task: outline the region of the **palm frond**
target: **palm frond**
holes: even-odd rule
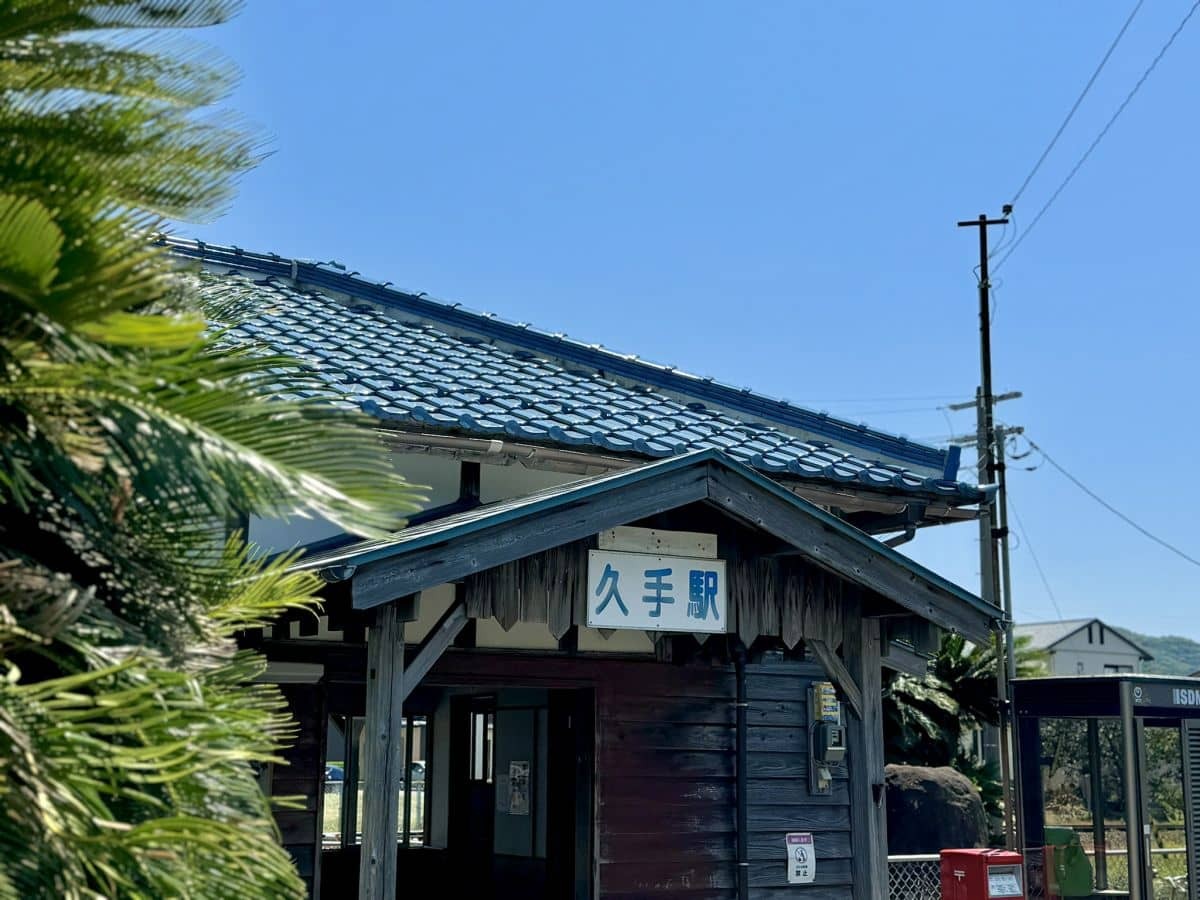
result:
[[[275,759],[295,731],[278,688],[258,682],[265,660],[237,649],[233,636],[294,608],[317,608],[317,577],[288,571],[289,558],[260,561],[227,524],[249,514],[321,516],[358,535],[385,535],[417,506],[418,493],[398,475],[372,428],[312,372],[292,361],[230,345],[221,329],[247,313],[250,297],[204,286],[155,242],[165,218],[203,218],[227,203],[236,176],[257,160],[257,144],[233,118],[201,116],[199,106],[224,95],[233,74],[216,56],[161,39],[132,39],[113,30],[179,28],[220,22],[237,4],[211,0],[0,0],[0,332],[0,810],[0,900],[17,897],[298,897],[304,889],[285,852],[252,766]]]
[[[50,211],[37,200],[6,194],[0,194],[0,270],[5,280],[0,289],[28,302],[45,293],[55,278],[63,241],[63,234]]]
[[[0,44],[0,81],[9,90],[44,94],[52,92],[82,92],[161,102],[191,108],[216,102],[228,92],[236,78],[232,67],[209,49],[201,47],[183,48],[176,42],[167,45],[161,40],[150,42],[143,38],[136,42],[118,46],[112,39],[105,42],[69,40],[50,42],[34,39],[13,39]]]

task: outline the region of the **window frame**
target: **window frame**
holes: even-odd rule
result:
[[[396,841],[399,847],[428,847],[431,839],[430,817],[432,785],[433,731],[435,717],[431,712],[414,712],[403,717],[403,778],[398,802],[400,806]],[[337,846],[344,848],[361,846],[362,836],[359,826],[362,814],[358,800],[362,781],[359,757],[362,751],[362,734],[367,723],[364,715],[330,713],[326,723],[327,733],[331,721],[343,730],[343,778],[340,784],[341,803]],[[418,730],[420,734],[420,748],[424,772],[420,787],[421,822],[418,830],[413,829],[414,780],[411,773]],[[322,809],[318,824],[322,831],[322,845],[329,849],[335,845],[325,842],[324,824],[325,779],[322,771]],[[328,748],[323,759],[323,765],[328,765]]]

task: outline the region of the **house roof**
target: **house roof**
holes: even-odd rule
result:
[[[233,327],[231,335],[307,361],[327,384],[364,411],[400,429],[519,440],[581,450],[660,458],[707,448],[718,449],[756,469],[779,476],[936,499],[955,505],[977,503],[982,495],[977,485],[957,482],[959,451],[927,446],[758,394],[567,338],[370,281],[331,264],[307,262],[192,241],[166,240],[174,255],[202,261],[208,271],[252,287],[267,301],[262,313]]]
[[[1014,626],[1014,636],[1019,637],[1026,637],[1030,639],[1030,645],[1033,649],[1048,650],[1092,624],[1099,624],[1110,634],[1114,635],[1137,651],[1143,660],[1152,661],[1154,657],[1127,637],[1123,632],[1108,625],[1096,618],[1085,618],[1047,622],[1018,624]]]
[[[355,607],[368,607],[568,542],[661,511],[704,500],[740,518],[753,509],[753,525],[794,545],[802,554],[850,581],[865,585],[923,617],[979,639],[1003,613],[975,595],[717,450],[694,451],[612,474],[597,476],[479,507],[409,528],[386,540],[366,541],[302,559],[296,567],[339,571],[355,579]]]

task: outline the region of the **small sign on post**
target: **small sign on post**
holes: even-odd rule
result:
[[[813,837],[812,833],[786,833],[787,870],[788,884],[809,884],[814,882],[816,874],[816,857],[814,848]]]

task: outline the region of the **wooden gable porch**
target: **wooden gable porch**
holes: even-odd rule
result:
[[[395,852],[404,758],[399,742],[405,703],[418,685],[501,684],[586,688],[594,698],[588,787],[591,791],[572,883],[575,897],[677,896],[729,900],[799,893],[810,898],[885,898],[887,889],[880,672],[898,636],[918,637],[935,625],[979,640],[988,637],[1000,613],[830,514],[715,452],[707,451],[494,504],[407,530],[392,541],[357,546],[305,562],[332,582],[328,624],[349,639],[332,656],[357,660],[364,685],[367,783],[378,787],[365,794],[358,885],[360,897],[405,897],[404,855]],[[709,636],[654,634],[647,656],[594,652],[596,636],[587,628],[586,559],[602,531],[622,526],[715,534],[730,576],[727,633]],[[827,678],[835,683],[848,711],[849,755],[827,797],[809,792],[807,684]],[[783,879],[783,833],[808,830],[816,834],[821,877],[811,887],[789,889]],[[493,622],[504,631],[534,626],[547,632],[544,648],[519,653],[489,650],[471,636],[476,625]],[[273,641],[267,655],[296,662],[324,658],[316,643]],[[448,597],[417,641],[404,638],[421,613],[422,595]],[[366,651],[353,638],[365,631]]]

